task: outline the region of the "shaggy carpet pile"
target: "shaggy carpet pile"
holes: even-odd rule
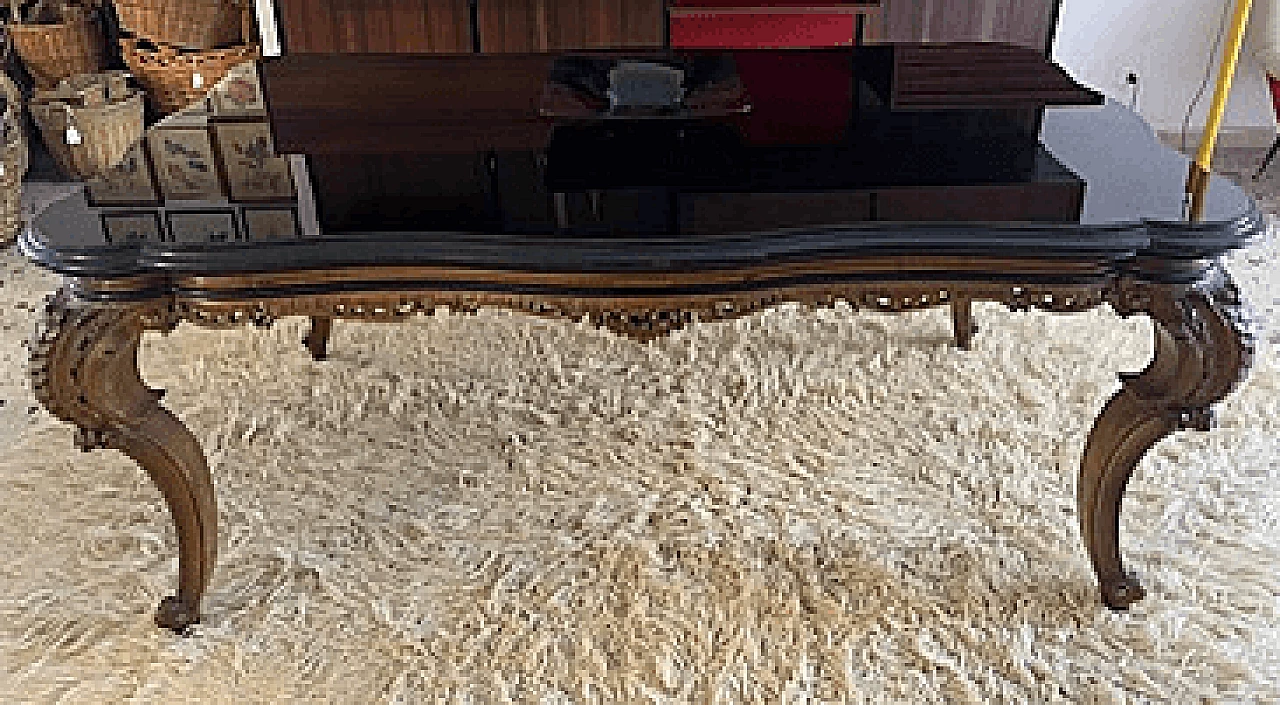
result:
[[[744,319],[700,325],[644,346],[580,324],[487,310],[471,316],[443,311],[402,324],[336,322],[327,362],[312,362],[300,343],[306,320],[286,319],[270,329],[204,330],[185,324],[168,337],[148,333],[140,352],[142,373],[206,448],[221,505],[220,557],[201,624],[184,639],[154,628],[151,611],[175,583],[177,545],[160,496],[140,470],[118,451],[77,452],[70,428],[35,407],[25,377],[26,341],[54,277],[24,264],[17,252],[0,253],[0,399],[5,442],[0,462],[0,702],[9,703],[819,703],[1175,703],[1280,701],[1280,368],[1277,364],[1280,248],[1273,240],[1232,256],[1228,263],[1258,319],[1258,352],[1251,377],[1220,407],[1215,431],[1178,433],[1152,450],[1131,481],[1121,527],[1124,555],[1148,588],[1148,598],[1119,615],[1102,608],[1077,529],[1075,479],[1086,433],[1123,371],[1144,367],[1153,347],[1147,318],[1120,319],[1107,307],[1081,314],[1011,313],[996,304],[974,305],[980,330],[972,352],[952,349],[946,309],[899,315],[784,306]]]

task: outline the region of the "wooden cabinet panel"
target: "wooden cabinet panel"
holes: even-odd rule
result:
[[[481,52],[539,52],[591,48],[620,47],[660,47],[664,45],[665,20],[662,0],[478,0],[480,42]]]
[[[470,52],[472,48],[468,0],[277,0],[284,54],[317,53],[447,53]]]
[[[1058,6],[1061,0],[894,0],[885,3],[885,33],[887,42],[925,42],[934,43],[964,41],[1000,42],[1035,48],[1047,52],[1056,27]]]
[[[481,52],[547,52],[549,45],[546,4],[557,0],[478,0],[478,15]]]

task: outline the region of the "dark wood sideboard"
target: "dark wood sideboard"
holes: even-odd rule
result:
[[[837,98],[848,92],[850,115],[844,120],[829,109],[805,115],[790,108],[796,96],[785,87],[793,80],[755,68],[765,59],[745,55],[738,59],[758,100],[755,117],[741,128],[748,139],[776,143],[805,138],[822,143],[845,142],[858,111],[871,110],[863,103],[877,95],[900,109],[974,107],[995,110],[1033,134],[1038,131],[1044,106],[1074,87],[1044,72],[1060,0],[883,0],[863,41],[907,44],[969,42],[1008,43],[1006,54],[983,54],[987,69],[968,90],[936,84],[950,82],[952,53],[865,45],[849,69],[818,58],[797,59],[789,74],[826,82],[822,91]],[[309,0],[276,0],[277,20],[284,55],[343,54],[441,54],[552,53],[574,50],[669,48],[669,16],[678,3],[665,0]],[[313,140],[305,151],[322,228],[338,230],[378,230],[423,227],[464,227],[501,220],[528,229],[549,225],[554,214],[548,196],[527,200],[521,208],[508,196],[506,214],[494,213],[503,187],[494,178],[523,182],[542,179],[543,143],[530,132],[523,139],[474,150],[465,138],[462,150],[429,137],[435,126],[423,125],[423,143],[354,150],[346,141],[378,138],[352,121],[351,133],[322,147]],[[512,89],[511,104],[527,103],[541,88],[539,70],[526,63],[515,75],[488,74],[485,79]],[[449,77],[405,74],[380,78],[378,85],[387,89],[437,93],[450,90]],[[633,212],[674,197],[615,193],[604,198],[604,210]],[[345,104],[366,77],[331,72],[324,86],[334,94],[327,102]],[[885,215],[904,217],[896,203],[922,203],[921,217],[945,214],[938,197],[915,193],[908,200],[888,196]],[[361,98],[374,113],[380,104],[419,110],[425,123],[433,107],[367,94]],[[1040,199],[1036,188],[1020,187],[992,197],[1030,202]],[[580,215],[591,208],[585,195],[571,194],[566,207]],[[292,150],[290,126],[279,124],[276,133],[284,153]],[[1042,76],[1036,90],[1006,93],[1014,76],[1021,87]],[[857,215],[844,203],[836,207],[846,216]],[[936,96],[945,94],[953,103],[939,104]],[[769,6],[767,2],[742,2],[742,6]],[[456,104],[461,113],[477,106]],[[702,226],[690,224],[688,232],[703,231]],[[665,219],[678,231],[676,216]],[[1038,214],[1011,212],[1032,219]],[[984,75],[996,82],[982,86]]]
[[[666,46],[666,21],[673,2],[667,0],[364,0],[276,0],[277,20],[285,53],[403,53],[544,52],[616,46]],[[882,24],[868,35],[897,43],[998,42],[1049,50],[1056,26],[1061,0],[880,0]],[[738,5],[767,7],[771,3],[743,1]],[[814,5],[836,4],[814,1]]]

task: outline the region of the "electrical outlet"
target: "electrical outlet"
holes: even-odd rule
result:
[[[1120,89],[1126,97],[1126,102],[1130,109],[1137,111],[1138,107],[1138,96],[1140,91],[1139,80],[1140,82],[1139,72],[1135,69],[1131,67],[1122,65],[1120,74],[1121,84]]]

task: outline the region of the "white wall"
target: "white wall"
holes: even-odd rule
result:
[[[1137,110],[1157,131],[1178,131],[1204,77],[1224,10],[1228,15],[1207,87],[1192,113],[1189,130],[1193,132],[1204,129],[1220,61],[1236,0],[1064,0],[1054,47],[1054,59],[1078,80],[1129,106],[1133,89],[1124,82],[1129,70],[1139,75]],[[1270,129],[1276,125],[1269,91],[1261,66],[1246,46],[1241,58],[1223,122],[1223,131]],[[1271,0],[1253,0],[1255,6]]]

